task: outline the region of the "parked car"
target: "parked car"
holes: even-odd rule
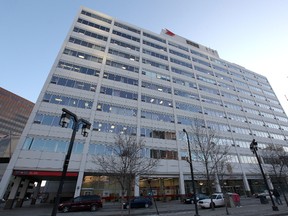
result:
[[[225,205],[224,196],[222,193],[215,193],[213,194],[212,195],[212,196],[206,199],[201,200],[196,204],[202,208],[211,208],[213,204],[214,207],[224,206]],[[212,199],[212,204],[211,201],[211,197]]]
[[[77,211],[86,210],[95,211],[98,209],[103,207],[101,197],[97,195],[83,195],[85,196],[80,196],[73,198],[66,202],[60,203],[58,206],[58,210],[64,212],[73,211]]]
[[[256,198],[265,197],[266,199],[270,199],[270,196],[268,191],[266,190],[262,191],[264,192],[259,193],[255,193],[254,195]],[[273,198],[275,198],[273,194],[272,197]]]
[[[140,197],[136,197],[132,199],[131,198],[130,202],[127,202],[123,203],[123,205],[124,209],[135,208],[147,208],[151,206],[152,206],[152,202],[150,198]]]
[[[193,204],[194,202],[194,198],[193,194],[192,194],[188,196],[184,199],[184,203],[187,204]],[[209,196],[199,193],[201,194],[196,194],[196,202],[199,202],[197,201],[205,199],[209,198]]]

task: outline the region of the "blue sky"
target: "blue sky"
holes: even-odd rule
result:
[[[33,102],[36,101],[54,61],[80,7],[85,6],[124,21],[159,34],[162,28],[166,28],[181,36],[216,50],[222,59],[241,65],[248,69],[267,77],[284,109],[288,114],[288,102],[285,97],[288,93],[287,85],[288,77],[287,67],[288,57],[288,1],[282,0],[172,0],[148,0],[142,1],[138,0],[1,0],[0,5],[0,60],[1,75],[0,86]]]

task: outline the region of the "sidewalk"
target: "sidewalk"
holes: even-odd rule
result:
[[[260,200],[255,198],[242,198],[241,203],[242,207],[235,208],[228,208],[229,215],[242,216],[273,216],[288,215],[288,208],[286,204],[279,206],[279,211],[273,211],[271,202],[268,204],[260,204]],[[22,208],[16,208],[5,210],[1,207],[0,211],[0,215],[3,216],[50,216],[52,211],[53,206],[50,204],[37,204],[32,206],[26,201]],[[164,202],[158,201],[156,204],[158,209],[159,215],[164,216],[185,215],[195,215],[195,206],[190,204],[182,204],[178,199],[173,201]],[[102,209],[95,212],[86,211],[78,212],[60,213],[62,212],[57,213],[58,216],[95,216],[99,215],[104,216],[113,216],[128,215],[128,210],[121,210],[121,206],[120,203],[105,203]],[[221,207],[214,210],[208,209],[203,209],[199,208],[198,212],[200,216],[222,216],[227,215],[225,207]],[[157,216],[157,210],[155,204],[153,207],[146,209],[131,209],[130,215],[137,216],[145,215],[148,216]]]

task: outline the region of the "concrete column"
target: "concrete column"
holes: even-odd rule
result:
[[[269,175],[268,174],[264,174],[266,175],[267,182],[270,190],[272,190],[274,188]]]
[[[36,203],[37,198],[41,187],[41,181],[39,181],[38,180],[37,185],[34,189],[33,194],[30,205],[35,205]]]
[[[247,197],[248,195],[248,197],[251,196],[251,191],[247,178],[245,173],[243,173],[243,179],[244,189]]]
[[[139,186],[140,181],[138,180],[140,179],[139,176],[137,176],[135,177],[134,192],[134,196],[139,196],[140,195]]]
[[[16,207],[22,207],[24,201],[25,195],[27,191],[27,189],[29,185],[30,182],[29,179],[25,179],[24,181],[21,189],[20,192],[18,199],[16,203]]]
[[[17,195],[18,189],[20,185],[22,178],[20,177],[16,177],[14,181],[14,183],[11,189],[10,193],[8,197],[8,199],[5,204],[4,209],[12,209],[15,199],[16,195]]]
[[[215,185],[215,189],[216,191],[214,192],[220,192],[218,193],[222,192],[220,183],[219,182],[218,176],[215,174],[215,182],[214,180]]]
[[[181,197],[185,195],[185,188],[184,177],[183,172],[180,172],[179,177],[180,195]]]
[[[84,177],[84,173],[83,171],[79,171],[78,174],[76,185],[76,187],[74,193],[74,197],[79,196],[80,196],[82,185]]]

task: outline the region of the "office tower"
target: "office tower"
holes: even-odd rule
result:
[[[3,174],[15,148],[19,140],[21,134],[35,104],[15,94],[0,87],[0,180]]]
[[[251,166],[258,162],[249,149],[251,141],[255,138],[262,149],[269,144],[281,145],[287,150],[288,123],[287,117],[266,77],[251,71],[243,67],[220,58],[217,51],[182,37],[165,28],[158,34],[125,22],[120,21],[109,16],[84,7],[81,8],[53,65],[8,168],[1,183],[0,196],[4,194],[11,177],[15,178],[11,192],[23,181],[35,181],[48,180],[51,187],[47,191],[51,200],[55,197],[56,189],[51,185],[59,180],[72,131],[58,126],[63,107],[92,123],[92,127],[87,139],[77,133],[67,174],[70,188],[66,188],[63,196],[96,193],[107,199],[119,195],[120,190],[118,186],[113,187],[113,177],[104,175],[97,170],[92,160],[93,155],[109,153],[108,147],[113,144],[115,135],[125,131],[145,140],[147,148],[147,157],[160,158],[160,163],[156,173],[149,176],[140,176],[135,185],[134,194],[146,193],[150,190],[147,181],[150,178],[154,195],[161,196],[174,197],[191,192],[191,182],[189,166],[187,162],[187,142],[183,129],[189,130],[195,118],[203,120],[203,127],[210,127],[220,132],[222,142],[231,145],[230,160],[234,168],[225,186],[241,194],[257,191],[262,179],[260,172],[251,171]],[[198,191],[205,191],[205,180],[201,175],[201,168],[196,168],[195,173],[195,183]]]

